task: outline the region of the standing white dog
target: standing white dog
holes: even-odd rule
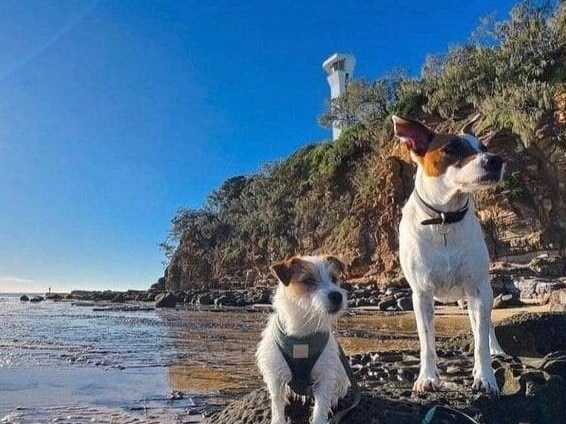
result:
[[[487,152],[485,147],[466,126],[460,134],[439,134],[416,121],[393,116],[395,135],[408,146],[412,160],[418,165],[414,190],[403,209],[399,235],[401,267],[413,291],[413,302],[420,344],[420,371],[413,389],[420,392],[435,390],[439,385],[439,377],[436,360],[434,324],[434,300],[453,301],[467,298],[469,315],[474,337],[474,350],[473,389],[497,396],[499,391],[491,364],[490,354],[504,354],[495,337],[491,317],[493,295],[488,273],[489,258],[480,223],[475,215],[474,203],[468,194],[501,181],[505,161],[501,157]]]
[[[314,400],[312,423],[317,424],[327,423],[331,408],[347,392],[350,382],[339,356],[339,346],[332,333],[332,326],[341,311],[345,310],[347,303],[347,293],[338,286],[343,267],[342,262],[333,256],[303,256],[290,259],[273,265],[271,269],[279,282],[273,301],[274,311],[264,332],[256,354],[257,362],[271,397],[272,424],[286,424],[284,411],[288,396],[293,394],[303,396],[312,393]]]

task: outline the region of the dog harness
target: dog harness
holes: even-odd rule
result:
[[[277,332],[275,336],[276,343],[291,371],[292,375],[292,380],[288,383],[291,390],[299,395],[308,396],[312,395],[312,384],[311,373],[314,366],[328,342],[329,338],[329,332],[317,332],[304,337],[298,337],[290,336],[284,332],[278,319],[277,321]],[[329,422],[329,424],[340,424],[343,418],[349,414],[359,403],[361,399],[361,393],[342,347],[338,343],[339,357],[350,382],[354,395],[353,403],[345,409],[336,413]]]
[[[415,199],[419,205],[431,218],[421,222],[421,225],[442,225],[456,223],[462,221],[469,209],[469,196],[465,204],[461,209],[453,212],[443,212],[438,210],[434,208],[430,205],[425,202],[415,189],[414,191],[415,195]]]
[[[286,334],[283,330],[278,319],[277,324],[277,333],[275,339],[277,345],[289,367],[292,374],[292,378],[289,384],[290,389],[297,394],[305,396],[312,394],[312,383],[311,374],[314,366],[328,342],[329,338],[329,332],[316,332],[304,337],[297,337]]]

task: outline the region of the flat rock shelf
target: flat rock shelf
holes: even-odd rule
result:
[[[462,337],[448,342],[438,350],[438,363],[443,385],[441,390],[431,393],[414,393],[411,389],[419,368],[418,351],[410,350],[365,353],[349,356],[350,363],[363,392],[361,404],[342,422],[346,424],[419,424],[426,412],[434,405],[446,405],[468,414],[483,424],[557,424],[566,422],[566,346],[558,346],[554,343],[548,343],[549,348],[563,350],[546,352],[539,343],[536,357],[520,357],[516,356],[494,357],[492,363],[502,394],[498,400],[471,391],[473,360],[473,355],[468,351],[469,345],[462,343]],[[223,410],[210,416],[206,421],[211,424],[270,424],[271,415],[268,393],[263,389],[259,389],[230,404]],[[311,400],[304,404],[295,400],[286,408],[292,424],[307,424],[310,416]],[[541,321],[539,314],[527,314],[520,317],[502,321],[500,329],[509,331],[510,326],[517,325],[516,337],[520,337],[521,330]],[[563,314],[548,314],[543,319],[546,331],[539,333],[540,338],[565,331]],[[343,409],[352,403],[352,393],[338,403],[337,411]],[[502,339],[503,350],[508,346],[516,349],[516,340],[511,337]],[[459,419],[437,421],[448,424],[460,424]]]

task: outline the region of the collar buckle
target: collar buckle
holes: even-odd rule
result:
[[[415,200],[420,207],[430,218],[421,222],[421,225],[439,225],[444,226],[448,224],[457,223],[463,220],[469,209],[469,197],[468,197],[464,206],[459,210],[451,212],[445,212],[436,209],[424,201],[417,191],[414,189]]]

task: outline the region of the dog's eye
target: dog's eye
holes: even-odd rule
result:
[[[303,284],[304,284],[308,286],[314,286],[316,285],[316,281],[315,279],[311,277],[308,277],[302,280]]]
[[[332,275],[331,278],[331,279],[333,283],[334,284],[338,284],[339,280],[337,276],[336,275]]]
[[[460,153],[461,149],[460,143],[455,141],[448,144],[443,148],[443,152],[448,155],[456,155]]]

